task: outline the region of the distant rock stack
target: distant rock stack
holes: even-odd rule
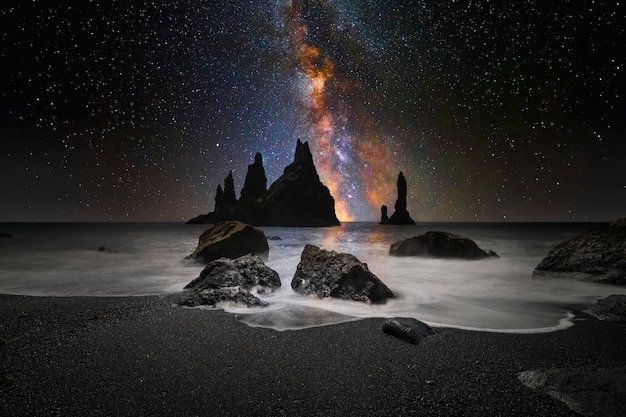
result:
[[[335,226],[340,224],[335,214],[334,199],[325,185],[320,181],[308,143],[297,140],[294,161],[284,169],[283,175],[272,184],[269,189],[266,189],[267,180],[260,153],[256,153],[254,163],[249,166],[240,200],[236,201],[232,171],[224,182],[224,190],[219,186],[216,194],[214,211],[197,217],[188,221],[189,224],[204,224],[230,220],[237,220],[254,225],[275,226],[285,226],[320,227]]]
[[[224,179],[224,185],[223,189],[219,184],[216,191],[215,200],[215,206],[214,213],[226,213],[232,209],[237,203],[234,186],[234,181],[232,175],[232,171],[230,171],[228,176]]]
[[[263,196],[258,200],[257,209],[253,224],[271,226],[304,226],[317,227],[334,226],[340,224],[336,216],[334,208],[334,199],[327,188],[320,180],[307,142],[302,142],[298,139],[293,162],[284,169],[283,175],[274,182]]]
[[[395,210],[389,219],[387,224],[398,225],[411,225],[416,224],[410,216],[407,210],[407,185],[406,180],[402,172],[400,172],[398,178],[397,182],[397,186],[398,196],[394,206]]]
[[[379,224],[388,224],[389,222],[388,212],[388,208],[386,205],[382,205],[381,208],[381,222],[380,220]]]
[[[262,196],[267,190],[267,179],[263,165],[261,153],[256,153],[254,163],[248,166],[247,174],[245,178],[244,185],[241,191],[240,202],[244,204],[249,204],[254,202],[258,198]]]

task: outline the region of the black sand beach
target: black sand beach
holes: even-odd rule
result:
[[[581,389],[578,383],[591,380],[566,374],[559,383],[563,390],[577,390],[573,394],[588,415],[609,416],[625,415],[626,325],[602,322],[583,314],[577,316],[575,327],[546,334],[501,334],[440,328],[417,347],[382,333],[383,319],[371,319],[304,330],[280,332],[249,327],[237,321],[236,316],[217,310],[188,309],[172,306],[171,298],[147,297],[88,298],[29,297],[0,295],[0,416],[58,415],[63,416],[106,416],[121,415],[146,416],[394,416],[417,415],[440,416],[573,416],[580,415],[547,393],[526,387],[517,377],[521,372],[542,369],[565,368],[587,371],[611,369],[611,373],[597,373],[590,390]]]

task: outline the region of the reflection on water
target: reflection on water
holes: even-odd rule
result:
[[[241,320],[250,325],[284,330],[323,325],[366,317],[413,317],[433,325],[518,332],[554,330],[572,324],[568,319],[568,309],[584,306],[612,293],[625,294],[625,288],[552,278],[533,279],[532,271],[553,245],[593,227],[585,224],[517,224],[505,223],[483,224],[426,223],[400,227],[367,223],[348,223],[340,227],[324,228],[262,228],[268,236],[279,236],[281,240],[271,240],[268,265],[279,273],[283,287],[272,293],[257,295],[272,304],[265,310],[224,305],[225,310],[239,315]],[[173,224],[77,224],[29,225],[3,224],[1,230],[14,234],[14,238],[0,240],[0,292],[33,295],[123,295],[166,294],[179,291],[200,273],[202,265],[183,259],[195,249],[199,235],[209,226]],[[290,284],[305,244],[313,244],[325,249],[351,253],[364,262],[397,296],[386,303],[373,305],[356,302],[300,296],[291,289]],[[397,240],[421,234],[429,230],[442,230],[463,235],[475,240],[480,247],[496,251],[501,258],[470,261],[423,258],[395,258],[388,255],[389,246]],[[102,246],[112,249],[114,253],[96,251]]]

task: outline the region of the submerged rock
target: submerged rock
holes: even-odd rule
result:
[[[222,258],[211,262],[204,268],[199,277],[190,282],[179,295],[178,304],[189,306],[208,305],[214,305],[221,302],[231,302],[245,304],[251,306],[263,306],[268,304],[249,292],[253,289],[263,291],[270,291],[281,286],[281,282],[278,273],[265,265],[259,256],[247,255],[234,259]]]
[[[264,234],[262,231],[239,221],[226,221],[217,224],[203,233],[200,237],[198,245],[196,249],[189,257],[194,259],[198,259],[208,262],[224,257],[229,258],[236,258],[247,254],[267,256],[269,252],[269,246]]]
[[[587,232],[555,246],[535,269],[535,273],[543,275],[551,273],[559,273],[559,275],[569,275],[583,280],[622,285],[626,285],[626,216],[612,223],[594,230]]]
[[[453,258],[472,259],[477,259],[491,257],[499,257],[495,252],[481,249],[476,243],[469,238],[441,231],[429,231],[421,235],[399,241],[392,244],[389,251],[389,255],[398,256],[424,256]]]
[[[383,332],[386,334],[392,335],[409,343],[417,345],[426,337],[434,334],[432,328],[425,323],[413,318],[393,318],[385,321],[383,325]]]
[[[0,232],[0,238],[8,238],[13,237],[13,235],[9,233]]]
[[[599,301],[584,311],[600,320],[620,322],[626,322],[626,295],[611,295]]]
[[[364,302],[378,302],[395,297],[390,289],[371,272],[365,263],[360,262],[357,258],[350,254],[324,250],[312,245],[306,245],[302,253],[301,258],[291,283],[291,287],[297,292],[304,295],[315,294],[320,298],[331,297]]]

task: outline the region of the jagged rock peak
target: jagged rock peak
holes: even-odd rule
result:
[[[307,177],[319,181],[319,177],[315,166],[313,160],[312,154],[307,141],[302,142],[298,139],[297,141],[294,159],[292,163],[285,168],[284,175],[298,174],[302,179]]]
[[[267,189],[267,179],[263,165],[262,156],[260,153],[256,153],[254,163],[248,166],[248,170],[245,178],[244,185],[241,191],[241,202],[251,202],[263,195],[263,194]]]
[[[398,195],[395,204],[395,210],[386,224],[401,225],[409,225],[416,224],[410,216],[407,210],[407,183],[402,171],[399,172],[397,183],[397,191]]]

